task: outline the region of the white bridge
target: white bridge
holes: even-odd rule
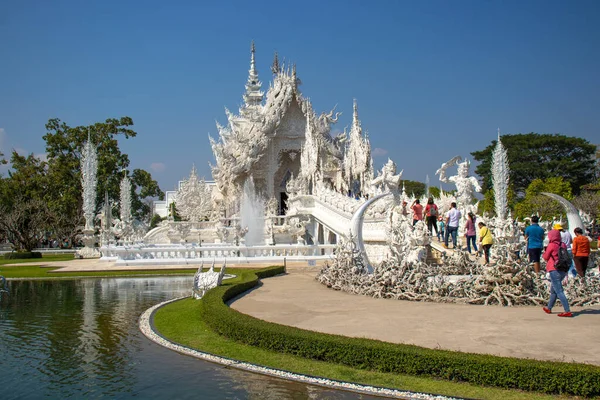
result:
[[[221,233],[216,222],[184,223],[174,223],[170,228],[166,226],[150,232],[147,236],[154,238],[155,244],[110,245],[101,247],[102,260],[116,261],[116,265],[138,265],[151,264],[176,265],[197,264],[202,261],[213,261],[222,262],[228,259],[236,263],[293,260],[301,261],[330,259],[333,255],[340,238],[350,233],[350,222],[355,211],[364,203],[365,199],[357,200],[326,189],[318,195],[302,195],[291,198],[289,202],[291,215],[267,217],[277,244],[247,246],[243,244],[228,243],[223,237],[224,231],[231,242],[238,220],[233,218],[221,220]],[[370,258],[374,261],[385,257],[387,249],[385,235],[385,211],[367,214],[363,228],[363,236]],[[308,219],[303,230],[309,239],[308,245],[288,232],[290,218],[299,217]],[[173,232],[173,227],[180,227],[180,232]]]

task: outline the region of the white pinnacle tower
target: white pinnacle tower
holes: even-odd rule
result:
[[[508,159],[506,150],[501,142],[500,133],[500,129],[498,129],[498,138],[497,143],[492,155],[492,180],[494,192],[495,208],[496,214],[498,219],[502,220],[506,219],[508,208],[508,197],[509,177],[510,171],[508,163]]]
[[[244,106],[242,107],[242,111],[246,112],[254,110],[260,106],[263,100],[263,96],[264,94],[261,90],[262,83],[259,81],[255,63],[255,48],[254,41],[252,41],[251,48],[251,59],[248,79],[246,85],[245,84],[246,91],[243,97],[244,101]]]
[[[98,257],[100,254],[95,247],[96,241],[94,223],[96,207],[97,168],[98,170],[97,154],[97,150],[91,140],[90,132],[88,130],[88,139],[84,143],[81,153],[81,158],[80,162],[81,170],[81,178],[83,203],[82,207],[85,220],[85,226],[83,232],[84,233],[83,240],[85,247],[77,252],[78,256],[82,258],[89,258]]]

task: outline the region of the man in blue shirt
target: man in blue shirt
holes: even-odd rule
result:
[[[536,273],[540,273],[540,257],[542,252],[544,236],[544,229],[538,225],[539,217],[534,215],[531,219],[532,224],[526,228],[524,232],[524,236],[527,241],[527,246],[529,261],[533,263],[534,269]]]

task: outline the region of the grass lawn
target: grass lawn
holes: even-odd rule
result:
[[[551,399],[570,398],[565,396],[556,396],[512,390],[483,387],[465,383],[459,383],[428,378],[388,373],[382,373],[356,369],[336,364],[310,360],[299,357],[265,350],[231,341],[213,332],[199,317],[199,300],[185,299],[164,306],[155,312],[154,323],[159,333],[172,341],[201,351],[248,362],[299,373],[324,377],[332,379],[420,392],[434,393],[452,396],[488,399]],[[230,283],[242,280],[244,276],[240,276]]]
[[[0,266],[8,264],[26,263],[37,262],[42,263],[52,261],[67,261],[75,259],[73,254],[51,254],[45,255],[44,253],[42,259],[36,258],[38,259],[15,259],[9,260],[5,259],[0,254]]]
[[[96,277],[144,276],[181,275],[193,275],[197,271],[194,269],[136,270],[130,271],[101,271],[79,272],[54,272],[60,267],[33,265],[24,265],[8,266],[5,264],[34,263],[38,263],[43,264],[50,261],[64,261],[73,260],[73,254],[55,254],[53,255],[44,255],[42,259],[5,260],[0,258],[0,274],[6,278],[48,278],[46,279],[61,278]],[[228,268],[227,272],[233,274],[238,274],[244,271],[256,271],[256,269],[242,269]]]

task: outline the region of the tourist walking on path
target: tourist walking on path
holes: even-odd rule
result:
[[[411,208],[413,211],[413,227],[417,222],[422,221],[423,217],[423,207],[424,206],[420,205],[420,200],[416,199],[411,206]]]
[[[432,229],[435,229],[436,235],[437,237],[438,233],[437,220],[438,212],[438,207],[434,204],[434,200],[430,197],[427,204],[425,208],[426,217],[426,221],[430,236],[432,233]]]
[[[476,219],[475,215],[471,212],[469,212],[468,215],[465,227],[466,231],[465,232],[467,247],[469,254],[471,253],[471,242],[475,252],[479,252],[476,243]]]
[[[584,277],[586,272],[589,260],[590,250],[590,241],[587,236],[583,235],[583,230],[578,227],[573,230],[576,236],[572,243],[572,250],[573,258],[575,266],[577,273],[580,277]]]
[[[440,240],[440,234],[442,239],[445,238],[445,222],[443,217],[439,215],[437,225],[438,230],[437,231],[437,236],[439,242]]]
[[[461,213],[457,208],[456,202],[452,202],[451,207],[446,216],[446,229],[444,245],[445,248],[448,248],[448,240],[450,235],[452,236],[453,248],[456,249],[457,247],[457,239],[458,229]]]
[[[531,220],[532,224],[525,229],[524,236],[527,242],[527,250],[530,262],[533,263],[534,269],[536,273],[540,273],[540,259],[542,251],[543,246],[543,242],[545,233],[543,228],[538,225],[539,220],[539,216],[532,216]]]
[[[567,248],[561,241],[560,231],[552,229],[548,234],[549,243],[543,255],[543,259],[547,261],[546,270],[549,274],[551,283],[550,298],[547,306],[542,309],[547,313],[551,315],[557,296],[564,308],[564,312],[557,315],[560,317],[572,317],[567,299],[564,293],[562,283],[563,279],[567,276],[567,272],[560,271],[555,268],[555,264],[558,262],[559,256],[559,247]]]
[[[493,243],[493,239],[492,234],[488,227],[483,222],[479,222],[478,227],[479,225],[479,241],[483,250],[485,258],[485,265],[488,265],[490,261],[490,250]]]

